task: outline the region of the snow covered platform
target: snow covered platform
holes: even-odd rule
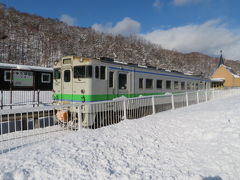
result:
[[[83,129],[77,132],[67,131],[57,133],[45,141],[26,146],[4,154],[0,155],[0,179],[106,179],[147,179],[212,180],[233,180],[240,179],[240,113],[239,109],[240,105],[240,96],[236,96],[223,99],[214,100],[209,102],[191,106],[173,111],[168,111],[134,120],[126,120],[114,125],[94,130],[88,129]]]

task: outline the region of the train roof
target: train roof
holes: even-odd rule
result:
[[[26,70],[41,71],[45,71],[52,72],[53,70],[53,68],[42,67],[36,66],[22,65],[16,64],[0,63],[0,69],[13,69]]]
[[[112,64],[128,67],[138,68],[152,71],[151,70],[160,72],[170,74],[183,76],[188,77],[192,77],[200,79],[198,80],[202,79],[209,80],[209,79],[200,75],[195,75],[183,73],[176,70],[168,70],[160,68],[153,66],[146,66],[138,64],[132,63],[128,63],[118,60],[110,58],[104,57],[96,58],[86,57],[87,59],[102,62]],[[81,59],[85,57],[75,56],[66,56],[61,59],[71,58],[75,59]]]
[[[181,75],[184,76],[190,76],[198,78],[207,79],[209,79],[204,77],[203,77],[199,75],[194,75],[181,72],[180,72],[176,70],[170,70],[159,68],[152,66],[147,66],[131,63],[127,63],[119,61],[113,60],[112,59],[110,60],[103,58],[105,59],[99,58],[101,59],[97,59],[95,60],[100,60],[102,62],[110,63],[115,64],[127,66],[131,67],[135,67],[151,70],[156,70],[162,72],[168,73]]]

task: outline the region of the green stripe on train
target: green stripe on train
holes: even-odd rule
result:
[[[130,98],[142,96],[158,95],[162,95],[166,93],[151,93],[133,94],[106,94],[88,95],[70,94],[59,94],[55,93],[53,96],[53,99],[56,100],[61,100],[78,101],[97,101],[112,100],[112,99],[124,96],[128,98]]]

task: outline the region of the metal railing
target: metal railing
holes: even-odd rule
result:
[[[21,91],[17,90],[11,91],[5,91],[1,90],[0,93],[0,109],[12,109],[21,108],[24,106],[33,106],[31,107],[39,106],[52,103],[52,98],[53,92],[51,91],[42,91],[38,90],[32,91]]]
[[[49,134],[55,132],[73,130],[81,130],[82,128],[95,129],[114,124],[127,119],[137,119],[149,115],[165,111],[192,105],[208,101],[214,99],[222,98],[236,95],[240,95],[240,89],[228,89],[226,90],[206,90],[182,93],[171,94],[151,96],[144,96],[136,98],[120,98],[110,101],[87,103],[45,106],[9,110],[0,110],[0,154],[10,151],[13,149],[33,143],[44,140],[50,137]],[[65,119],[57,118],[57,112],[65,112]]]

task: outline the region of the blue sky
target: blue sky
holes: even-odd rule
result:
[[[217,56],[222,48],[226,58],[240,60],[240,14],[238,9],[240,6],[240,0],[67,0],[43,0],[39,1],[29,0],[0,0],[0,2],[4,3],[9,7],[14,7],[21,11],[39,15],[45,17],[57,18],[71,25],[86,27],[91,27],[99,31],[114,34],[124,34],[122,35],[136,34],[141,36],[154,43],[160,44],[164,48],[177,50],[183,52],[199,51],[210,55]]]

